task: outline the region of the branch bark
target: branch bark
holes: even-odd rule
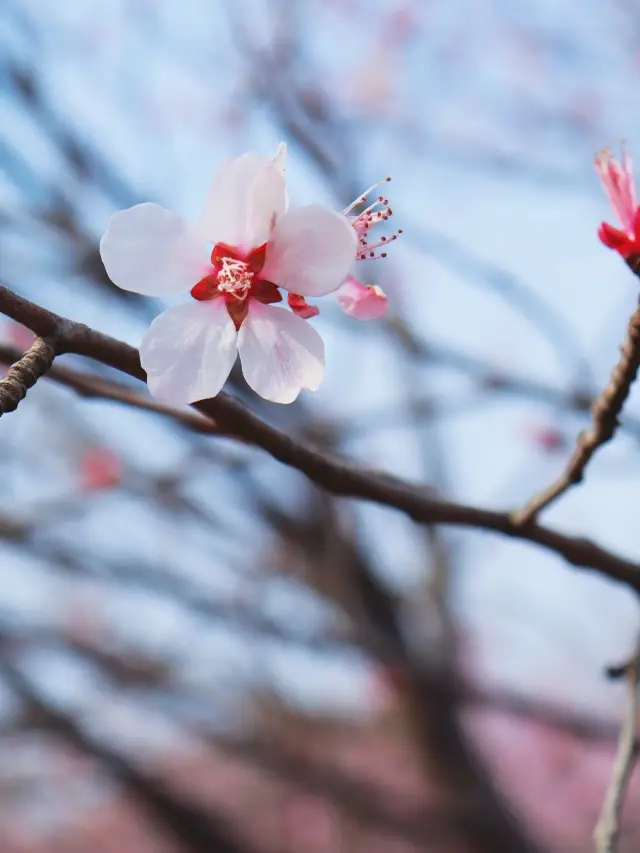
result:
[[[0,417],[9,412],[15,411],[26,395],[28,390],[35,385],[39,378],[49,371],[57,354],[58,350],[55,338],[37,338],[32,345],[9,369],[5,375],[0,381]]]
[[[581,482],[584,476],[586,467],[596,451],[613,437],[618,426],[618,417],[627,398],[640,366],[640,304],[629,320],[625,339],[621,348],[621,357],[612,372],[609,383],[594,402],[591,409],[592,419],[592,427],[579,433],[575,449],[563,473],[548,487],[533,497],[523,509],[513,515],[514,522],[519,525],[526,525],[532,522],[542,510],[550,505],[573,486]]]

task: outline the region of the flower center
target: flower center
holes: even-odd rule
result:
[[[220,260],[221,267],[217,274],[217,288],[220,293],[225,293],[233,296],[237,299],[243,301],[245,300],[251,288],[254,275],[247,262],[227,257],[225,257]]]
[[[255,299],[265,304],[275,303],[282,301],[282,296],[275,284],[262,278],[261,274],[266,258],[266,243],[247,252],[237,247],[219,243],[214,246],[211,255],[211,265],[207,274],[195,284],[191,291],[192,297],[199,301],[206,301],[218,298],[224,299],[229,314],[238,329],[246,317],[250,300]]]

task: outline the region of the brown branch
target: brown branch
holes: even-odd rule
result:
[[[638,682],[640,678],[640,647],[631,660],[623,668],[628,690],[627,705],[620,732],[617,753],[610,782],[606,792],[601,811],[594,833],[595,846],[598,853],[615,853],[619,836],[623,805],[639,750],[637,739],[637,721],[640,710],[638,691]]]
[[[548,487],[533,497],[523,509],[513,514],[513,521],[519,525],[526,525],[532,522],[542,510],[546,508],[569,489],[583,480],[586,467],[597,449],[612,438],[618,426],[618,417],[627,398],[640,366],[640,304],[629,320],[626,336],[621,348],[621,357],[612,372],[609,383],[594,402],[591,408],[592,426],[579,434],[575,449],[563,473]]]
[[[620,557],[584,538],[568,536],[534,523],[523,526],[515,523],[509,514],[438,499],[431,491],[382,472],[361,468],[350,462],[299,441],[264,422],[231,396],[221,393],[215,398],[196,404],[195,408],[216,422],[220,428],[237,438],[259,447],[281,462],[299,471],[320,487],[336,495],[375,502],[401,511],[420,524],[447,524],[489,530],[524,541],[532,542],[557,554],[573,565],[593,569],[640,592],[640,565]],[[131,346],[53,313],[0,286],[0,312],[30,328],[38,335],[53,336],[59,342],[59,351],[86,356],[143,381],[147,378],[140,364],[138,351]]]
[[[28,390],[35,385],[39,378],[50,370],[58,351],[55,339],[38,337],[31,346],[9,369],[5,375],[0,381],[0,417],[4,414],[15,410],[26,395]]]

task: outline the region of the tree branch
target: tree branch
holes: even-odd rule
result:
[[[16,410],[29,389],[35,385],[39,378],[49,371],[57,354],[58,349],[54,338],[42,338],[38,337],[31,346],[9,369],[5,375],[0,381],[0,417],[4,414]]]
[[[622,669],[628,688],[627,706],[620,732],[617,753],[610,782],[606,792],[601,812],[594,833],[595,846],[598,853],[615,853],[619,836],[623,805],[639,750],[636,733],[638,714],[640,710],[638,691],[638,683],[640,676],[640,648],[638,648],[633,657]],[[615,675],[619,673],[612,670]]]
[[[221,429],[234,437],[260,447],[280,462],[298,470],[320,487],[336,495],[375,502],[401,511],[420,524],[446,524],[484,529],[536,544],[557,554],[573,565],[593,569],[640,592],[640,565],[617,556],[586,539],[568,536],[537,524],[518,525],[509,514],[439,499],[428,490],[382,472],[361,468],[348,461],[296,440],[258,418],[241,403],[223,392],[214,398],[197,404],[193,407],[215,421]],[[72,353],[86,356],[143,381],[147,378],[140,364],[138,351],[131,346],[53,313],[0,286],[0,312],[30,328],[38,335],[52,336],[57,340],[60,353]]]
[[[621,357],[612,372],[609,383],[594,402],[591,409],[592,417],[592,427],[579,433],[576,447],[562,475],[548,487],[532,498],[523,509],[513,515],[514,522],[519,525],[526,525],[535,519],[540,512],[556,500],[570,488],[582,481],[586,467],[597,449],[612,438],[618,426],[618,417],[627,398],[640,366],[640,304],[629,320],[625,339],[621,348]]]

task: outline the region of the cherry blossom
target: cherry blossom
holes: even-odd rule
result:
[[[637,203],[634,183],[632,159],[623,146],[621,162],[612,157],[610,150],[606,148],[599,152],[595,160],[595,166],[611,205],[622,227],[618,229],[605,222],[601,224],[598,234],[601,241],[608,247],[615,250],[625,259],[640,254],[640,208]]]
[[[222,388],[238,355],[248,385],[265,399],[290,404],[303,388],[316,391],[324,376],[324,344],[318,332],[306,321],[318,311],[306,303],[305,297],[321,297],[337,290],[345,281],[358,251],[358,227],[346,216],[319,205],[308,205],[289,211],[285,183],[286,149],[283,143],[273,159],[250,152],[223,164],[215,175],[198,224],[192,224],[156,203],[143,203],[112,215],[99,247],[109,278],[122,289],[161,298],[189,291],[193,300],[164,311],[154,320],[141,342],[140,355],[151,394],[179,406],[215,396]],[[281,288],[289,293],[289,310],[274,305],[282,300]]]

